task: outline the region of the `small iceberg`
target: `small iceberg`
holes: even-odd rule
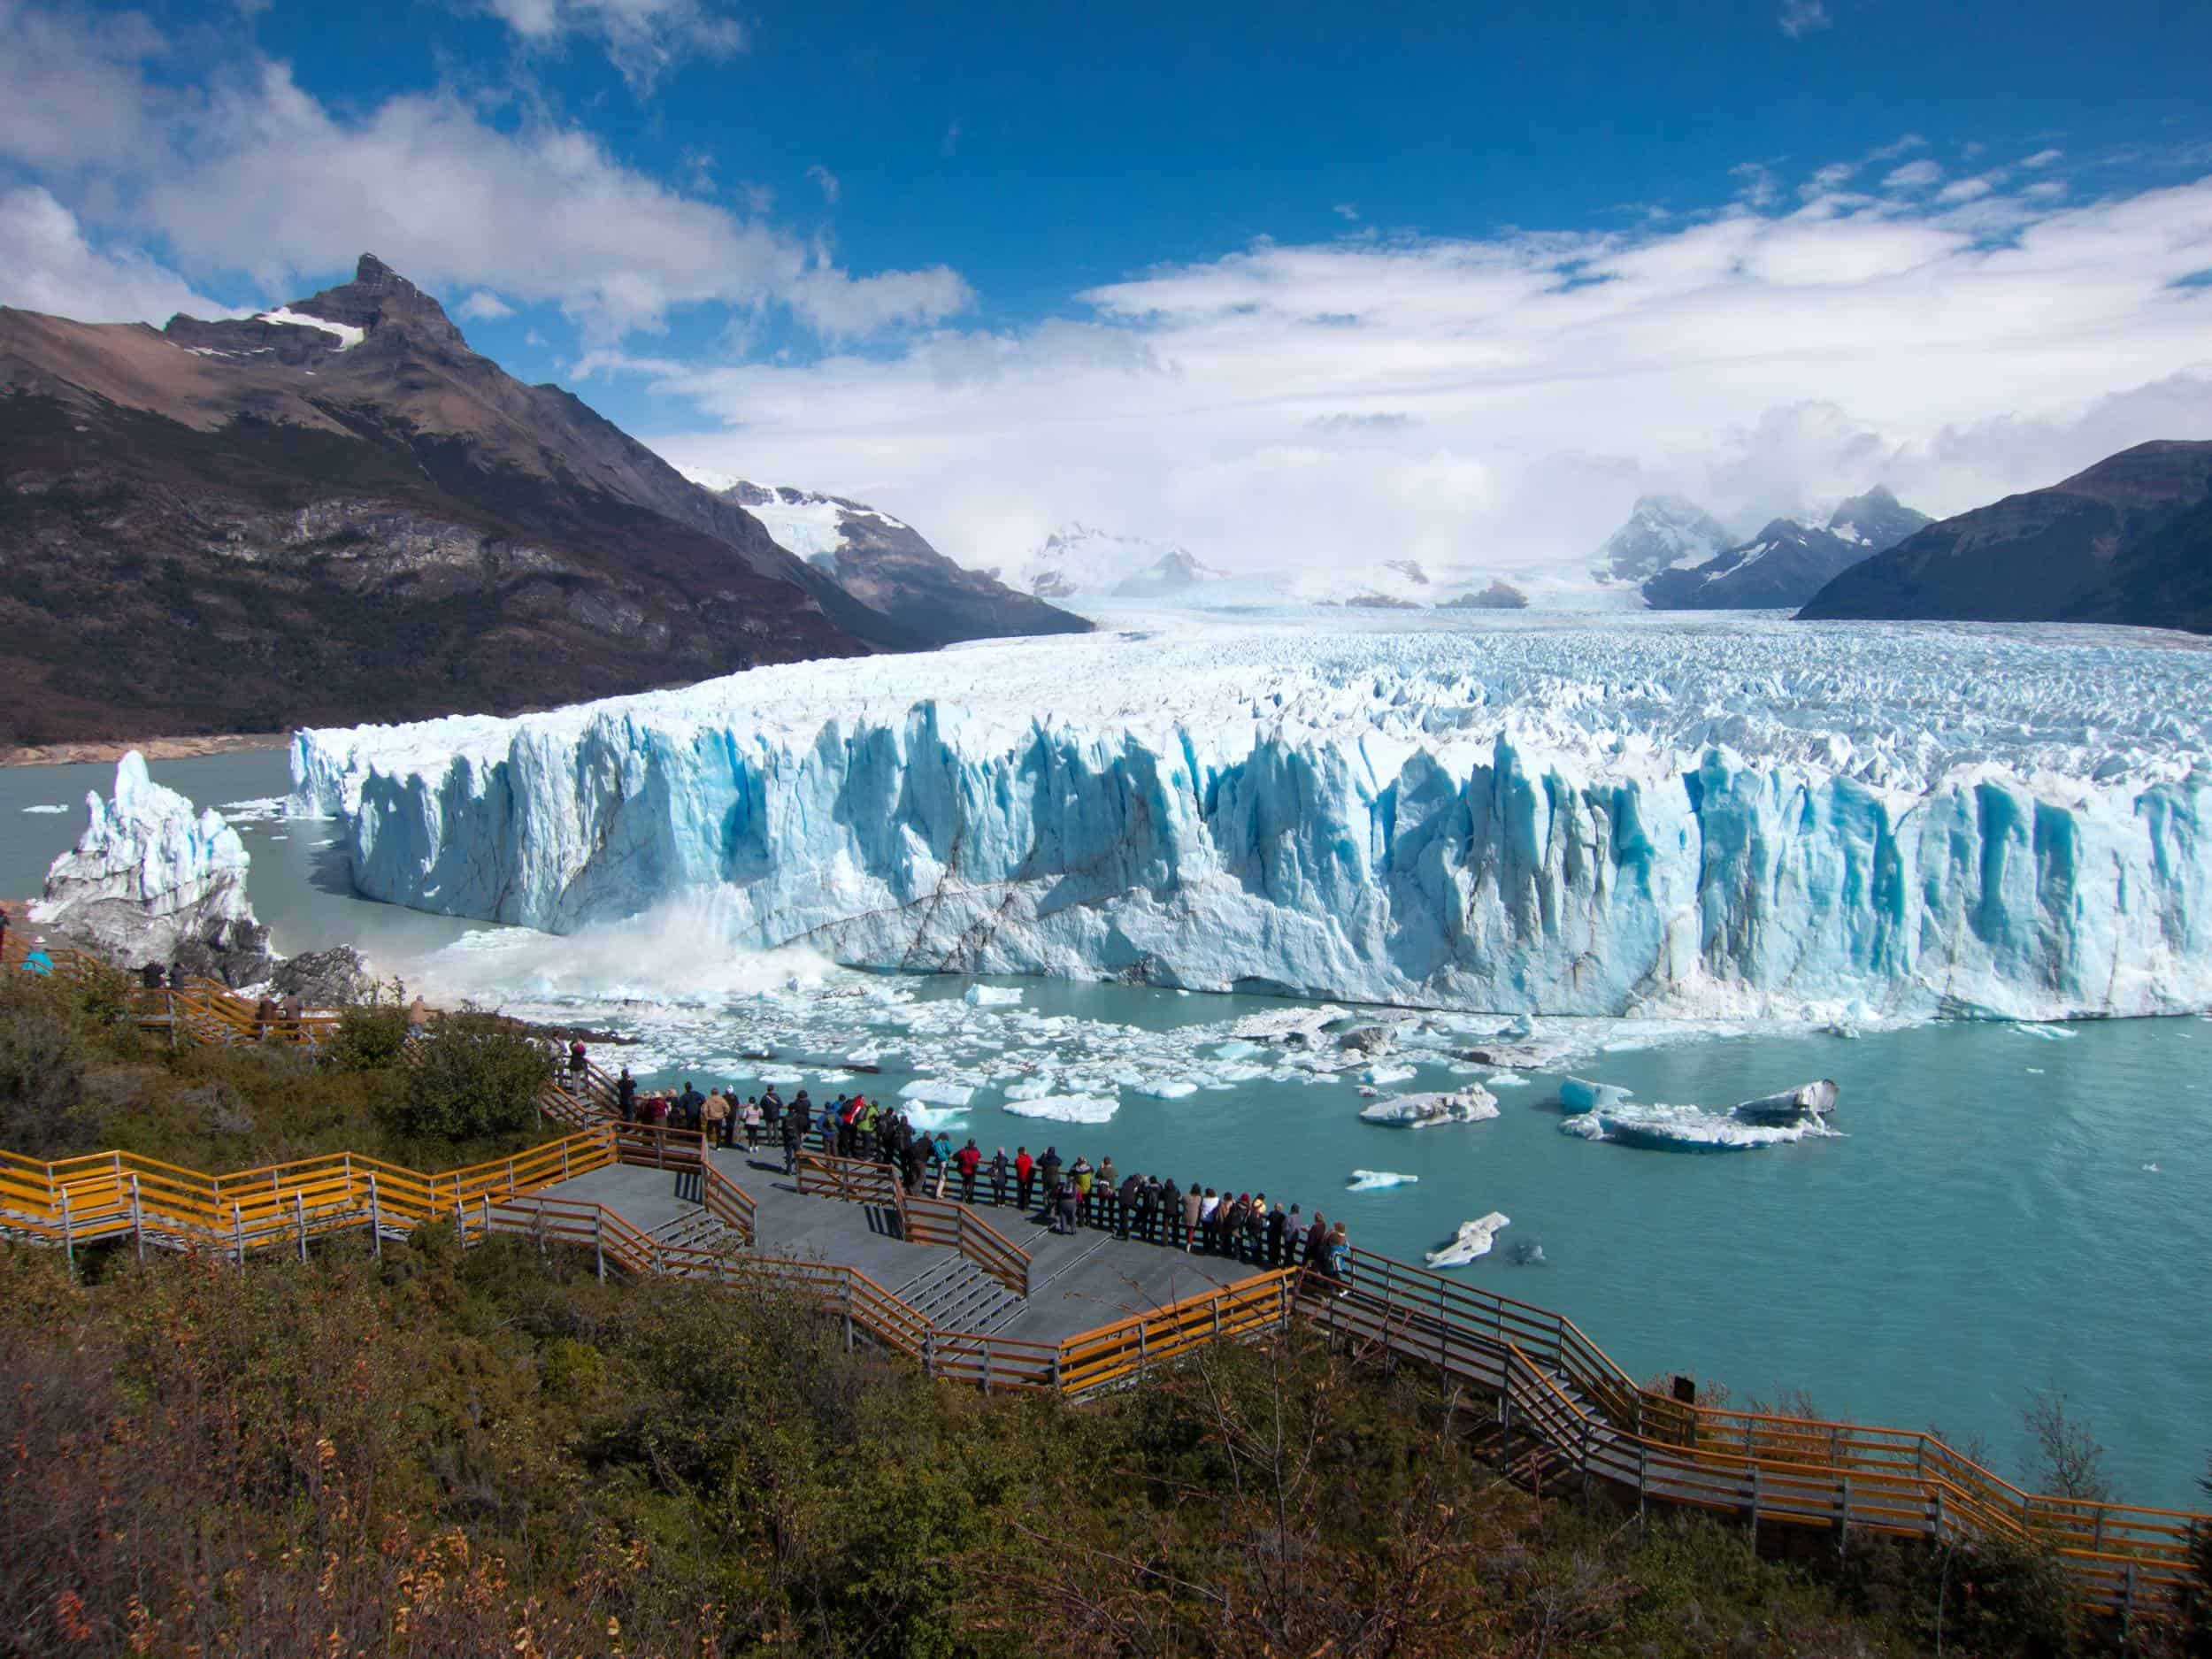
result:
[[[1427,1252],[1425,1261],[1432,1269],[1467,1265],[1490,1253],[1497,1233],[1509,1225],[1509,1218],[1502,1213],[1494,1211],[1478,1219],[1462,1224],[1451,1243],[1440,1250]]]
[[[942,1079],[916,1079],[903,1085],[899,1091],[901,1099],[911,1102],[956,1108],[964,1108],[970,1104],[976,1092],[973,1087]]]
[[[1377,1171],[1354,1170],[1346,1190],[1350,1193],[1382,1190],[1417,1182],[1418,1176]]]
[[[1563,1080],[1559,1093],[1562,1106],[1570,1113],[1581,1113],[1601,1108],[1624,1104],[1632,1099],[1632,1091],[1622,1086],[1601,1084],[1571,1076]]]
[[[2047,1041],[2067,1041],[2074,1039],[2078,1033],[2063,1026],[2033,1022],[2015,1022],[2010,1028],[2016,1033]]]
[[[1835,1110],[1839,1094],[1838,1085],[1832,1079],[1818,1079],[1775,1094],[1741,1102],[1734,1110],[1734,1116],[1747,1123],[1793,1123],[1807,1118],[1824,1118]]]
[[[1525,1266],[1548,1264],[1548,1258],[1540,1243],[1533,1240],[1519,1243],[1515,1248],[1512,1259],[1516,1265]]]
[[[1454,1123],[1471,1123],[1496,1118],[1501,1115],[1494,1095],[1477,1084],[1457,1091],[1397,1096],[1378,1102],[1363,1109],[1359,1115],[1363,1122],[1386,1126],[1414,1128]]]
[[[1817,1116],[1809,1115],[1787,1124],[1749,1124],[1732,1114],[1713,1113],[1694,1106],[1629,1103],[1565,1118],[1560,1125],[1563,1133],[1647,1149],[1704,1152],[1752,1149],[1835,1133]]]
[[[962,1000],[971,1007],[981,1008],[1015,1006],[1022,1002],[1024,993],[1020,988],[991,987],[979,984],[969,986]]]
[[[1109,1122],[1118,1110],[1118,1099],[1102,1096],[1069,1094],[1007,1102],[1002,1109],[1012,1115],[1076,1124],[1094,1125]]]
[[[968,1125],[964,1110],[954,1107],[910,1106],[903,1110],[903,1115],[916,1130],[933,1132],[942,1129],[965,1128]]]

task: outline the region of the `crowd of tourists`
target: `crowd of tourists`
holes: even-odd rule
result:
[[[1341,1287],[1347,1275],[1350,1248],[1345,1225],[1251,1194],[1118,1169],[1111,1156],[1064,1158],[1053,1144],[1033,1157],[1026,1145],[985,1155],[973,1137],[956,1148],[948,1131],[920,1128],[898,1107],[853,1093],[817,1104],[803,1087],[787,1102],[773,1084],[749,1096],[733,1086],[701,1091],[687,1079],[678,1091],[644,1094],[626,1067],[613,1085],[621,1121],[701,1133],[713,1147],[780,1150],[786,1173],[795,1172],[801,1154],[810,1149],[887,1165],[907,1193],[1012,1208],[1061,1234],[1093,1227],[1125,1239],[1237,1261],[1262,1270],[1308,1266]]]

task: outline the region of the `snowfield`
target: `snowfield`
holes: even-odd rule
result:
[[[856,965],[1131,979],[1194,989],[1275,989],[1352,1001],[1537,1013],[1870,1022],[1958,1014],[2042,1019],[2212,1008],[2212,773],[2203,764],[2212,695],[2202,641],[2121,630],[1797,625],[1760,618],[1512,617],[1266,621],[979,644],[941,653],[769,667],[694,687],[531,715],[297,733],[293,810],[339,816],[360,891],[403,905],[563,932],[707,894],[733,949],[797,944]]]

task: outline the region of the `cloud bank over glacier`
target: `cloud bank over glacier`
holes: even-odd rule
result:
[[[1486,237],[1354,235],[1306,246],[1263,240],[1219,258],[1164,266],[1082,291],[1064,315],[1027,330],[934,329],[893,353],[714,365],[606,354],[589,367],[641,373],[673,401],[658,447],[680,462],[809,483],[868,500],[926,527],[938,546],[976,565],[1007,561],[1071,517],[1185,543],[1213,564],[1256,569],[1395,557],[1511,568],[1585,559],[1643,493],[1687,494],[1747,533],[1770,517],[1883,483],[1938,517],[2053,481],[2136,442],[2212,434],[2212,178],[2116,196],[2055,158],[1947,176],[1924,154],[1914,169],[1843,163],[1796,178],[1752,167],[1734,204],[1709,215],[1654,215],[1614,233],[1514,230]]]
[[[2212,774],[2199,766],[2212,704],[2198,644],[2108,631],[1897,629],[1632,621],[1594,629],[1529,624],[1325,637],[1289,626],[998,643],[929,657],[781,666],[668,692],[534,715],[299,734],[293,756],[298,805],[342,814],[356,883],[372,898],[560,931],[634,914],[677,896],[711,895],[733,949],[801,945],[849,964],[1122,978],[1201,989],[1259,987],[1348,999],[1541,1013],[1878,1020],[1969,1013],[2030,1018],[2179,1011],[2212,1006]]]

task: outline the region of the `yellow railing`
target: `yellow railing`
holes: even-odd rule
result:
[[[1681,1402],[1644,1389],[1563,1316],[1357,1250],[1341,1294],[1315,1276],[1295,1304],[1307,1318],[1403,1357],[1419,1360],[1498,1399],[1502,1414],[1570,1463],[1582,1478],[1609,1480],[1651,1502],[1718,1509],[1763,1522],[1942,1539],[2003,1538],[2053,1548],[2087,1600],[2124,1614],[2175,1599],[2190,1581],[2190,1540],[2212,1517],[2023,1492],[1924,1432],[1720,1409]]]

